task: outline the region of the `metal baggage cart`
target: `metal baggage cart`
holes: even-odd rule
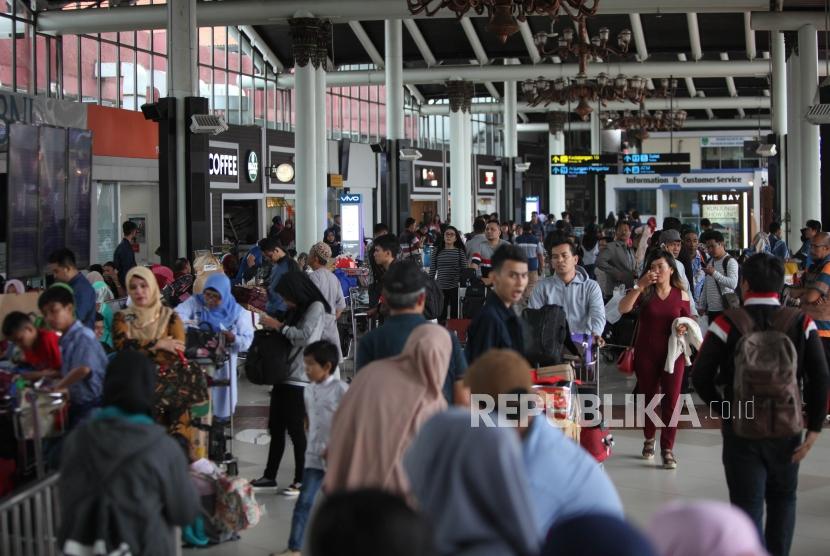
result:
[[[65,433],[67,398],[63,393],[44,390],[37,388],[27,388],[14,399],[8,396],[0,401],[0,417],[11,419],[17,445],[18,459],[18,474],[23,477],[34,471],[37,479],[42,479],[46,474],[46,456],[43,443],[44,439],[57,439]]]
[[[341,370],[341,377],[345,380],[351,380],[356,372],[356,357],[357,345],[360,338],[373,327],[373,322],[368,312],[371,308],[369,300],[369,291],[367,286],[350,287],[348,299],[346,322],[345,323],[348,328],[344,330],[349,336]]]

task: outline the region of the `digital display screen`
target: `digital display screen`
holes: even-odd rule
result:
[[[363,258],[363,236],[360,197],[356,195],[351,195],[349,202],[340,202],[341,228],[341,242],[344,253],[348,253],[352,254],[357,258]]]
[[[528,223],[531,219],[533,212],[539,212],[539,201],[538,197],[528,197],[525,201],[525,217],[524,221]]]

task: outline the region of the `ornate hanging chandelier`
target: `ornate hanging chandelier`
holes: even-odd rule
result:
[[[687,112],[683,110],[657,110],[649,114],[642,105],[636,112],[626,110],[622,113],[612,112],[603,115],[605,119],[604,129],[622,129],[640,140],[647,138],[650,131],[676,131],[682,128],[687,118]]]
[[[424,14],[431,17],[444,8],[455,13],[459,18],[471,11],[481,16],[486,10],[489,19],[487,30],[496,34],[504,44],[508,37],[519,31],[519,22],[525,22],[528,16],[547,16],[555,20],[561,15],[565,15],[576,21],[595,15],[599,6],[599,0],[407,0],[408,8],[413,15]]]
[[[597,36],[589,37],[586,20],[583,18],[576,21],[578,30],[576,36],[573,28],[569,26],[562,31],[561,36],[553,30],[553,24],[550,32],[542,32],[534,34],[534,41],[540,56],[544,58],[556,56],[563,60],[574,59],[579,60],[580,73],[586,73],[588,61],[606,61],[613,57],[622,58],[628,54],[632,36],[630,29],[624,29],[618,33],[616,47],[610,44],[610,30],[606,27],[600,28]],[[558,38],[552,46],[548,46],[549,39]]]
[[[599,103],[605,107],[609,101],[626,101],[640,106],[646,98],[657,97],[663,98],[672,96],[677,86],[677,79],[660,79],[659,86],[652,90],[647,89],[648,80],[639,76],[629,77],[621,74],[613,78],[601,72],[596,79],[589,79],[583,72],[573,78],[564,77],[553,80],[542,79],[523,81],[522,88],[526,102],[532,106],[558,104],[577,104],[575,111],[583,121],[588,120],[593,110],[590,103]]]

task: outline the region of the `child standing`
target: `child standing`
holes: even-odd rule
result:
[[[332,418],[349,386],[334,376],[339,360],[338,348],[332,343],[327,341],[317,341],[307,346],[303,352],[305,368],[310,384],[304,391],[304,400],[308,421],[307,445],[301,490],[294,509],[288,547],[282,556],[300,556],[306,525],[317,493],[323,482],[326,467],[324,456],[329,440]]]
[[[84,326],[82,322],[75,318],[75,308],[73,294],[68,288],[53,286],[45,291],[38,299],[38,304],[46,322],[51,328],[62,334],[59,342],[62,360],[60,371],[61,379],[52,387],[56,390],[68,388],[70,396],[69,419],[68,429],[72,429],[88,417],[95,408],[100,407],[105,373],[108,362],[107,357],[92,329]]]

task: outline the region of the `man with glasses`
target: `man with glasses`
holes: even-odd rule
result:
[[[710,258],[707,265],[702,269],[706,276],[703,289],[699,302],[699,313],[707,315],[708,322],[712,323],[716,317],[729,308],[724,306],[723,295],[729,293],[734,293],[738,286],[739,264],[734,258],[728,255],[724,245],[725,241],[723,236],[720,232],[712,230],[706,233],[706,248]]]

